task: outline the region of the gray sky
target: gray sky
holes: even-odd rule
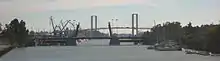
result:
[[[168,21],[177,21],[181,22],[183,25],[187,24],[190,20],[193,24],[198,25],[203,24],[218,23],[220,19],[220,0],[0,0],[0,21],[4,24],[9,23],[13,18],[17,18],[25,20],[27,22],[27,26],[28,28],[37,29],[43,30],[44,29],[48,30],[52,28],[49,25],[49,17],[52,16],[55,18],[56,22],[60,22],[58,21],[62,19],[65,20],[71,19],[72,21],[73,19],[77,20],[82,23],[81,24],[82,28],[89,28],[90,26],[90,16],[94,14],[98,16],[99,27],[106,27],[109,20],[113,18],[117,18],[120,20],[116,22],[117,26],[130,26],[131,24],[131,14],[135,12],[139,13],[140,15],[139,26],[142,27],[152,27],[153,25],[153,20],[156,20],[156,23],[162,23]]]

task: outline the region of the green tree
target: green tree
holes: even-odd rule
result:
[[[179,42],[179,41],[183,35],[183,32],[182,27],[180,22],[167,22],[163,24],[164,25],[159,24],[153,27],[150,32],[145,32],[142,36],[146,38],[145,44],[149,44],[147,43],[154,41],[155,42],[159,42],[159,43],[163,41],[172,40],[177,41],[175,42]]]
[[[29,31],[27,30],[25,26],[27,24],[22,20],[21,20],[18,27],[18,31],[17,35],[19,38],[18,37],[19,41],[18,39],[18,44],[24,46],[25,43],[26,45],[28,34]]]
[[[34,35],[36,33],[34,31],[30,31],[29,33],[30,35]]]
[[[215,26],[211,28],[210,29],[208,33],[208,38],[209,40],[207,46],[208,51],[215,53],[220,53],[220,47],[219,49],[220,43],[220,37],[219,39],[220,33],[220,25],[216,26]]]
[[[151,33],[150,31],[151,35],[150,38],[151,38],[157,42],[161,41],[162,39],[163,41],[163,35],[164,35],[162,31],[163,29],[162,25],[160,24],[157,25],[152,28],[151,29]],[[146,32],[144,35],[147,34]]]
[[[181,37],[183,33],[182,29],[181,24],[180,22],[167,22],[163,24],[163,26],[160,25],[160,24],[156,26],[155,25],[152,29],[152,31],[154,35],[158,41],[173,40],[174,40],[178,41]]]
[[[20,46],[24,46],[26,42],[28,34],[28,31],[25,26],[25,22],[22,20],[21,19],[20,23],[18,19],[14,19],[9,23],[11,24],[6,24],[6,28],[5,35],[6,36],[8,37],[10,41],[9,41],[11,45]]]
[[[150,43],[149,40],[155,40],[160,43],[162,41],[170,40],[174,40],[180,43],[182,47],[191,49],[200,50],[209,51],[217,53],[220,53],[220,48],[219,50],[220,42],[220,37],[219,39],[220,33],[220,25],[213,25],[213,24],[197,26],[192,26],[192,23],[190,23],[186,26],[182,27],[179,22],[167,22],[163,24],[164,25],[159,24],[153,27],[150,32],[145,32],[142,36],[146,38],[144,42],[145,44]]]
[[[2,28],[2,24],[0,22],[0,31],[4,30]]]
[[[195,33],[195,29],[196,28],[192,27],[192,23],[190,22],[187,26],[183,27],[184,31],[184,34],[182,42],[185,46],[186,44],[186,47],[190,48],[193,44],[192,38],[193,39],[195,38],[193,36],[195,35],[192,33]]]
[[[144,37],[144,40],[143,44],[146,45],[152,45],[156,43],[156,39],[153,38],[152,36],[153,36],[151,32],[147,31],[148,32],[143,32],[145,33],[141,36]]]
[[[207,44],[208,39],[209,41],[208,36],[209,38],[208,34],[209,30],[208,32],[209,28],[211,28],[215,26],[211,24],[212,25],[207,25],[195,26],[194,28],[190,22],[187,26],[183,27],[184,31],[184,34],[182,38],[182,42],[186,47],[187,48],[199,50],[207,50],[207,45],[206,47]]]
[[[164,30],[165,34],[165,40],[174,40],[178,41],[182,35],[183,34],[181,24],[180,22],[171,22],[173,23],[167,22],[164,26],[165,28],[165,32]]]

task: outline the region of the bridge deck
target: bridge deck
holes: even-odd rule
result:
[[[43,41],[43,43],[66,43],[68,42],[64,40],[54,41],[50,40],[48,41]],[[139,39],[135,39],[131,40],[118,40],[121,42],[143,42],[143,40]]]
[[[66,37],[42,37],[40,38],[33,38],[35,39],[48,40],[60,40],[73,39],[112,39],[112,37],[74,37],[70,38]],[[118,37],[116,38],[123,39],[143,39],[143,37]]]
[[[143,42],[143,40],[141,39],[133,39],[129,40],[118,40],[121,42]]]
[[[111,27],[111,29],[132,29],[132,27]],[[107,27],[99,27],[101,28],[97,28],[97,30],[106,29],[110,29]],[[140,27],[137,29],[150,29],[152,28],[146,27]],[[87,29],[82,29],[85,30],[92,30],[89,28]],[[134,29],[136,29],[135,26]]]

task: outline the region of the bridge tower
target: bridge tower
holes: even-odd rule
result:
[[[97,31],[97,16],[96,15],[92,15],[91,18],[91,26],[90,37],[94,36],[93,35],[93,31]],[[95,29],[93,29],[94,19],[95,21]]]
[[[132,36],[134,36],[134,28],[136,29],[136,36],[138,33],[138,14],[137,13],[133,13],[132,16]],[[136,22],[136,27],[134,27],[134,23],[135,20]]]

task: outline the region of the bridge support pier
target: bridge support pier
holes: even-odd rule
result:
[[[71,38],[70,36],[68,40],[67,38],[67,46],[77,46],[77,42],[76,44],[77,40],[76,42],[77,39],[71,39]],[[80,23],[78,23],[76,29],[76,30],[73,36],[71,37],[77,37],[79,29]]]
[[[138,45],[139,42],[134,42],[134,45]]]
[[[113,36],[112,39],[110,39],[109,45],[120,45],[120,43],[119,38],[118,38],[115,36]]]
[[[118,35],[113,35],[112,32],[111,26],[110,22],[108,22],[108,26],[111,39],[110,40],[109,45],[120,45],[120,42],[118,37],[116,36]]]
[[[68,39],[66,45],[69,46],[77,46],[76,39]]]

